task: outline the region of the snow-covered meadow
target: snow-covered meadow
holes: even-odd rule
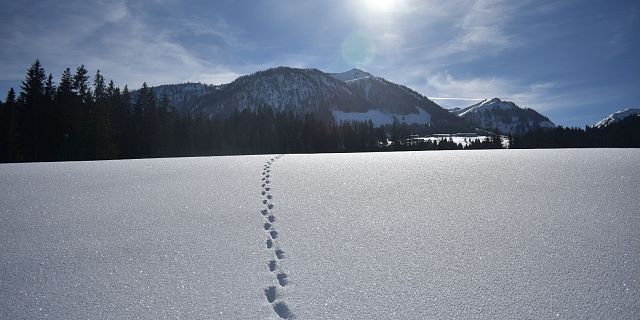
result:
[[[550,319],[638,319],[640,309],[640,149],[587,149],[583,150],[517,150],[421,152],[219,157],[0,165],[0,319],[121,319],[125,318],[274,319],[285,317],[300,319]]]

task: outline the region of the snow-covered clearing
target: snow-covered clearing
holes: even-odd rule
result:
[[[0,319],[66,318],[125,318],[276,319],[293,315],[297,319],[551,319],[637,319],[640,313],[640,150],[615,149],[579,150],[503,150],[222,157],[0,165]]]
[[[356,121],[362,122],[371,120],[375,127],[392,124],[396,121],[400,123],[415,124],[424,124],[429,123],[431,118],[430,114],[421,108],[417,108],[418,112],[417,114],[412,113],[407,115],[388,113],[384,113],[378,110],[369,110],[366,112],[345,112],[338,110],[332,110],[332,114],[337,123]]]
[[[473,141],[477,140],[484,141],[493,137],[478,135],[480,136],[466,137],[455,136],[445,137],[420,137],[412,138],[412,140],[417,141],[430,141],[433,143],[437,143],[442,140],[449,140],[449,137],[455,143],[466,147]],[[507,136],[501,136],[502,145],[506,148],[509,146],[509,141]]]

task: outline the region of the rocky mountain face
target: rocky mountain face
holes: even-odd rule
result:
[[[532,129],[539,128],[554,128],[555,124],[546,117],[532,109],[528,108],[522,108],[510,101],[503,101],[497,98],[492,98],[462,109],[451,110],[451,112],[466,120],[470,124],[478,128],[492,130],[497,128],[501,133],[505,134],[510,133],[516,135],[524,133]]]

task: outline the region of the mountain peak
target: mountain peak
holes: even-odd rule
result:
[[[622,120],[628,117],[636,115],[636,116],[640,116],[640,108],[627,108],[618,111],[609,115],[595,124],[594,127],[599,127],[597,128],[605,127],[611,124]]]
[[[372,74],[356,68],[354,68],[350,70],[345,72],[339,73],[329,73],[330,76],[336,79],[343,81],[349,81],[370,77],[374,77]]]
[[[529,108],[521,108],[511,101],[502,100],[498,98],[487,99],[466,108],[453,111],[458,115],[477,127],[488,129],[492,129],[496,128],[505,133],[510,132],[514,134],[521,134],[529,130],[536,128],[552,128],[556,126],[548,118]]]

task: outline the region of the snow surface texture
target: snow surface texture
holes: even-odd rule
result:
[[[269,156],[245,156],[241,157],[224,157],[0,165],[0,304],[0,319],[134,319],[138,317],[149,319],[175,318],[188,319],[259,319],[276,313],[265,299],[263,289],[277,283],[265,266],[273,254],[264,249],[263,224],[261,220],[260,171]]]
[[[640,166],[640,150],[613,149],[583,150],[502,150],[306,155],[226,157],[0,165],[0,319],[43,318],[124,318],[277,319],[285,317],[300,319],[637,319],[640,314]]]
[[[416,114],[407,114],[407,115],[388,113],[384,113],[378,110],[369,110],[363,113],[355,112],[345,112],[337,110],[332,110],[332,114],[337,123],[352,121],[366,121],[371,120],[374,126],[376,127],[388,124],[392,124],[396,119],[399,123],[420,124],[430,123],[430,114],[420,108],[416,108],[419,112]]]
[[[264,223],[263,227],[267,238],[265,243],[266,249],[272,251],[272,256],[269,261],[265,264],[268,269],[273,275],[278,285],[269,285],[264,291],[267,302],[272,304],[274,312],[280,318],[286,319],[293,318],[294,316],[283,297],[284,287],[288,285],[289,280],[288,276],[279,264],[279,262],[285,259],[285,252],[280,245],[279,234],[276,227],[276,212],[271,191],[271,167],[273,163],[283,156],[279,155],[270,159],[264,166],[262,174],[262,188],[261,195],[263,196],[261,213],[264,217]]]
[[[596,123],[594,127],[602,128],[624,119],[631,116],[640,116],[640,108],[628,108],[616,112],[610,115]]]

